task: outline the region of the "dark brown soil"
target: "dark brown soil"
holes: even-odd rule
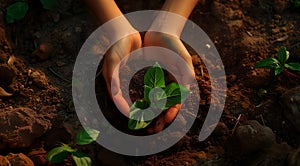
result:
[[[198,142],[198,135],[210,105],[210,81],[205,66],[192,49],[190,49],[201,96],[200,105],[196,122],[184,138],[171,148],[158,154],[142,157],[132,157],[116,154],[107,150],[96,143],[78,148],[92,157],[93,165],[278,165],[299,164],[299,157],[300,133],[295,124],[286,117],[286,107],[281,103],[282,95],[292,88],[300,87],[300,72],[286,70],[283,74],[276,76],[270,71],[266,69],[254,69],[254,65],[259,61],[267,57],[276,57],[280,46],[284,46],[291,52],[289,61],[300,62],[300,9],[293,7],[289,0],[276,0],[272,1],[260,0],[233,0],[229,1],[217,0],[209,1],[201,0],[189,18],[202,28],[213,41],[219,52],[225,67],[227,80],[227,95],[225,108],[220,121],[212,135],[206,141]],[[11,153],[22,153],[29,157],[36,165],[49,165],[45,158],[47,152],[61,143],[70,143],[81,127],[76,115],[72,102],[71,85],[72,72],[76,57],[81,46],[87,38],[99,25],[96,20],[84,7],[80,1],[62,0],[58,8],[52,11],[44,10],[39,2],[32,2],[25,18],[12,24],[6,24],[4,20],[6,7],[15,1],[7,0],[0,4],[1,9],[0,14],[0,85],[11,97],[0,92],[0,155],[5,156]],[[101,75],[96,80],[96,92],[100,105],[108,111],[104,113],[114,126],[124,126],[128,120],[119,113],[108,95],[104,81]],[[244,125],[245,129],[253,128],[259,132],[255,137],[263,137],[259,134],[265,134],[263,128],[270,127],[266,131],[275,135],[275,142],[267,146],[257,143],[247,142],[250,139],[242,139],[252,146],[251,151],[241,148],[245,142],[237,141],[244,137],[237,131],[242,131]],[[163,3],[161,0],[143,1],[118,0],[117,2],[124,13],[140,10],[153,9],[160,9]],[[143,72],[139,72],[131,81],[130,97],[133,101],[142,96],[142,86]],[[4,118],[11,117],[14,126],[9,127]],[[262,88],[268,91],[263,97],[259,97],[258,92]],[[70,158],[60,165],[75,165]],[[247,120],[256,120],[260,125],[255,122],[251,123]],[[132,134],[146,134],[144,131]],[[126,128],[120,127],[124,131],[130,132]],[[27,128],[19,128],[15,126],[22,126]],[[265,141],[272,138],[266,137]],[[13,140],[13,134],[17,135]]]

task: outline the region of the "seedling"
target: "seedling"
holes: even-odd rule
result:
[[[289,57],[289,51],[287,51],[285,47],[281,47],[279,50],[278,55],[278,59],[270,57],[267,58],[257,63],[254,68],[265,68],[274,70],[275,74],[275,75],[279,75],[280,73],[284,71],[284,68],[290,69],[291,70],[300,71],[300,64],[296,62],[294,62],[286,63]]]
[[[262,99],[267,93],[267,90],[266,89],[260,88],[258,92],[258,97]]]
[[[296,7],[300,7],[300,0],[293,0],[293,5]]]
[[[145,128],[150,124],[156,112],[167,109],[175,105],[183,102],[188,96],[190,92],[187,88],[179,84],[175,83],[171,83],[166,86],[165,84],[164,73],[162,69],[158,63],[155,63],[151,68],[146,71],[144,78],[144,97],[142,100],[138,100],[134,102],[130,109],[129,119],[128,124],[129,129],[133,130],[137,130]]]
[[[7,7],[6,16],[6,22],[8,23],[12,23],[23,18],[24,18],[27,13],[29,7],[28,5],[28,1],[25,0],[21,1],[23,0],[16,2]],[[43,8],[48,10],[53,9],[57,6],[57,0],[40,0],[43,6]]]
[[[60,146],[52,149],[48,154],[46,158],[49,161],[53,163],[61,163],[65,159],[71,155],[74,161],[77,166],[91,166],[92,164],[90,157],[83,153],[78,151],[75,147],[77,145],[86,145],[91,143],[96,140],[99,134],[99,131],[93,129],[87,128],[86,129],[82,129],[76,136],[74,141],[76,145],[71,145],[63,144]]]

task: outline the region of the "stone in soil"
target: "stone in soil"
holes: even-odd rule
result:
[[[43,61],[48,59],[53,56],[54,52],[54,46],[49,42],[43,42],[45,43],[41,43],[37,49],[32,53],[32,56],[38,58],[38,60]]]
[[[269,148],[262,152],[257,154],[258,157],[252,161],[250,165],[253,166],[262,166],[260,165],[267,166],[271,165],[274,166],[282,166],[287,164],[286,161],[288,154],[294,150],[286,143],[279,144],[275,143]]]
[[[263,126],[258,122],[254,120],[249,120],[251,121],[247,121],[240,126],[236,129],[236,134],[235,134],[237,141],[237,145],[240,149],[242,153],[250,153],[264,149],[269,148],[275,141],[275,135],[272,130],[268,127],[267,126]]]
[[[300,86],[286,91],[281,97],[281,99],[280,101],[283,107],[283,112],[285,116],[295,127],[298,131],[299,133],[300,131]]]

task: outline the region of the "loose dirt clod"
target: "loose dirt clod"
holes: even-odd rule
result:
[[[52,56],[53,56],[54,52],[54,47],[51,43],[47,42],[43,42],[45,43],[41,43],[38,48],[38,49],[35,50],[32,54],[32,56],[37,58],[41,61],[48,59]]]
[[[32,78],[34,84],[41,88],[45,88],[48,87],[49,83],[48,85],[48,78],[46,76],[43,72],[36,70],[38,71],[32,71],[29,75],[30,78]]]
[[[1,156],[0,154],[0,166],[34,166],[34,162],[33,164],[32,160],[22,153],[15,154],[11,153],[10,153],[6,156]]]
[[[10,166],[10,163],[8,159],[4,156],[1,156],[0,154],[0,166]]]
[[[15,148],[22,148],[30,146],[36,138],[42,135],[51,128],[52,125],[49,119],[54,117],[55,108],[51,107],[47,107],[47,120],[43,114],[43,113],[38,114],[30,108],[17,108],[9,110],[0,109],[0,126],[2,126],[0,132],[0,139],[1,141],[0,148],[6,148],[4,147]]]
[[[34,162],[33,164],[32,160],[22,153],[16,154],[11,153],[6,156],[6,157],[9,161],[12,166],[34,166]]]

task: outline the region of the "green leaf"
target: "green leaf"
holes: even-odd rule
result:
[[[148,85],[144,85],[144,100],[149,103],[150,102],[149,95],[150,92],[152,88],[149,86]]]
[[[57,0],[40,0],[40,1],[42,4],[44,9],[50,10],[55,8],[59,5],[58,4]]]
[[[279,75],[284,69],[284,67],[282,66],[278,68],[275,68],[274,71],[275,75]]]
[[[164,73],[162,69],[157,62],[154,66],[147,70],[147,71],[144,77],[144,84],[152,88],[158,87],[163,88],[165,87]]]
[[[79,152],[74,152],[73,154],[72,152],[72,157],[76,165],[77,166],[91,166],[92,164],[91,158],[86,155],[86,154]]]
[[[84,128],[86,129],[82,129],[76,136],[75,140],[76,144],[81,145],[86,145],[91,143],[96,140],[99,135],[100,132],[97,130],[92,129],[88,128]]]
[[[284,64],[288,59],[289,57],[289,53],[286,49],[285,47],[280,47],[279,51],[278,52],[278,59],[280,63],[280,64]]]
[[[167,100],[167,96],[165,92],[162,88],[155,88],[151,89],[151,90],[149,94],[150,102],[150,106],[151,108],[160,109],[160,110],[164,108],[166,104]]]
[[[168,109],[170,107],[183,102],[187,98],[190,93],[190,91],[185,87],[179,84],[175,83],[171,83],[165,88],[165,92],[167,97],[167,101],[166,105],[164,109]]]
[[[292,70],[299,71],[300,71],[300,64],[296,62],[290,62],[292,63],[285,64],[285,67]]]
[[[145,101],[141,100],[139,100],[135,102],[134,103],[130,108],[129,119],[128,124],[128,128],[132,130],[140,130],[138,129],[146,128],[151,122],[154,116],[154,114],[152,110],[145,108],[149,106],[148,105]],[[146,119],[152,119],[150,120],[144,120]]]
[[[258,92],[258,95],[261,99],[266,93],[267,95],[267,90],[263,89],[264,88],[260,88]]]
[[[134,107],[142,109],[145,109],[149,107],[148,103],[144,100],[138,100],[133,104],[133,108]]]
[[[66,145],[61,145],[63,146],[57,147],[51,150],[48,154],[46,158],[47,160],[53,163],[58,163],[63,162],[63,160],[67,158],[69,154],[75,152],[76,150]]]
[[[6,16],[6,22],[9,23],[13,23],[15,21],[22,19],[26,14],[28,10],[28,4],[24,2],[17,2],[13,4],[9,6],[8,5]]]
[[[274,69],[279,67],[280,65],[280,63],[277,59],[269,57],[257,63],[254,67],[255,68],[261,68]]]

